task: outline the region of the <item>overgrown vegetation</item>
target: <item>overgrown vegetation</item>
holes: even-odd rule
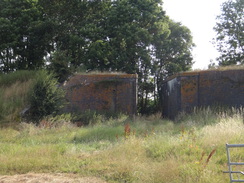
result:
[[[153,97],[158,102],[158,88],[164,78],[177,72],[189,70],[193,63],[192,49],[195,45],[193,43],[191,32],[187,27],[178,22],[171,20],[164,10],[163,0],[150,1],[152,0],[142,0],[138,1],[130,0],[82,1],[73,1],[61,0],[57,1],[41,0],[0,0],[0,7],[0,73],[7,73],[22,69],[34,70],[46,68],[52,70],[55,74],[59,82],[63,82],[71,75],[81,70],[88,72],[97,70],[103,72],[109,71],[129,73],[138,73],[138,92],[141,94],[137,97],[142,101],[145,101],[139,109],[144,112],[152,106],[146,100]],[[155,90],[150,90],[152,85]]]
[[[58,83],[54,76],[46,71],[17,71],[12,73],[0,75],[0,124],[6,124],[10,123],[21,122],[24,118],[38,123],[40,120],[49,115],[56,115],[62,107],[64,102],[64,92],[58,87]]]
[[[78,125],[79,126],[94,125],[106,123],[109,120],[120,118],[123,118],[124,115],[122,113],[108,112],[99,112],[91,110],[85,110],[87,111],[79,112],[73,112],[71,115],[71,121]]]
[[[37,72],[31,71],[19,71],[11,74],[4,74],[0,75],[0,124],[12,122],[20,122],[20,114],[23,109],[28,105],[28,99],[31,86],[32,87],[36,73]]]
[[[29,100],[30,104],[30,108],[28,114],[28,118],[35,121],[35,122],[39,122],[43,117],[50,115],[57,115],[61,110],[64,106],[65,102],[65,93],[59,86],[58,88],[59,83],[58,82],[54,77],[54,75],[49,73],[46,71],[39,71],[39,73],[37,77],[30,95],[30,99]]]
[[[139,116],[133,120],[123,114],[103,114],[90,111],[78,114],[59,114],[58,110],[60,106],[58,98],[63,95],[62,91],[58,91],[57,82],[52,75],[44,71],[31,72],[27,71],[18,71],[11,74],[0,76],[0,101],[0,121],[1,125],[0,132],[0,174],[7,175],[26,173],[30,172],[41,173],[74,173],[80,176],[90,176],[99,177],[108,182],[127,182],[142,183],[146,182],[161,183],[167,182],[182,183],[210,183],[215,182],[220,183],[229,181],[229,176],[221,171],[227,170],[227,159],[225,149],[225,143],[244,143],[244,123],[243,119],[244,109],[210,108],[195,109],[192,114],[180,114],[175,121],[161,119],[161,114],[156,114],[146,117]],[[30,109],[29,115],[35,105],[38,112],[34,114],[39,117],[24,124],[20,112],[30,104],[31,98],[36,100]],[[232,160],[237,162],[244,161],[244,150],[235,149],[232,153]],[[82,127],[78,127],[70,121],[81,122]],[[233,170],[240,170],[239,166]]]
[[[93,125],[79,128],[64,120],[56,118],[50,124],[48,118],[46,121],[47,126],[38,127],[33,124],[22,123],[16,128],[5,128],[0,130],[0,174],[12,174],[32,172],[40,173],[43,172],[75,173],[81,176],[94,176],[99,177],[109,182],[136,182],[140,183],[144,182],[165,183],[171,182],[178,183],[193,183],[197,182],[206,183],[218,182],[220,183],[229,181],[229,175],[221,172],[227,169],[227,159],[225,149],[225,143],[243,143],[244,137],[243,110],[233,111],[231,115],[224,113],[215,113],[208,109],[200,111],[196,111],[194,114],[187,116],[183,115],[178,119],[178,123],[163,119],[158,115],[151,116],[147,118],[143,117],[139,117],[133,121],[126,116],[122,116],[117,119],[112,119],[108,120],[102,124]],[[233,160],[240,161],[244,160],[244,151],[235,149],[232,154]],[[204,115],[204,125],[199,123],[203,120]],[[60,125],[53,125],[55,120],[60,122],[54,123]]]
[[[55,123],[61,119],[67,121],[71,121],[75,123],[80,126],[87,125],[92,125],[104,123],[109,120],[117,118],[124,115],[120,113],[103,112],[91,111],[92,110],[74,112],[71,114],[62,114],[62,110],[67,102],[65,99],[65,92],[62,88],[55,77],[55,75],[44,70],[38,71],[18,71],[8,74],[0,75],[0,125],[2,126],[17,124],[23,121],[33,122],[38,125],[41,121],[45,123],[46,120],[52,121]]]

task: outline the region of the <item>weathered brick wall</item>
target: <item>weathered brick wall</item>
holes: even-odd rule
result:
[[[244,70],[227,70],[225,71],[221,71],[203,72],[200,74],[199,81],[199,105],[204,106],[212,105],[215,104],[219,104],[229,106],[236,106],[234,107],[244,106]]]
[[[183,111],[190,112],[194,107],[218,105],[239,107],[244,105],[244,70],[243,69],[239,70],[231,70],[217,71],[219,70],[183,73],[173,76],[163,83],[162,88],[163,94],[163,115],[172,118],[176,116],[179,111]]]
[[[83,112],[87,110],[91,110],[103,112],[120,112],[132,115],[136,114],[137,106],[137,75],[133,74],[96,74],[92,75],[76,75],[70,78],[64,85],[65,90],[67,91],[66,97],[69,103],[66,107],[66,112],[71,112],[78,111]]]

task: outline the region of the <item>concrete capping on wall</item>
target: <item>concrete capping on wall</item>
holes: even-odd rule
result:
[[[163,111],[163,115],[170,118],[174,118],[180,111],[184,111],[189,112],[195,107],[209,106],[218,105],[234,107],[239,107],[244,106],[244,69],[236,69],[232,70],[210,70],[195,72],[190,72],[180,73],[172,76],[163,82],[162,87]]]
[[[66,107],[66,112],[84,112],[87,110],[102,112],[123,113],[130,115],[135,115],[137,110],[137,74],[100,74],[77,74],[71,77],[63,86],[66,91],[66,97],[69,103]]]

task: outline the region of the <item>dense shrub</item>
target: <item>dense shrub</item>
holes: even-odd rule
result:
[[[54,75],[49,73],[46,71],[39,71],[36,81],[31,92],[30,99],[30,109],[28,114],[28,118],[33,121],[37,123],[43,118],[50,115],[56,115],[61,110],[64,105],[65,101],[65,93],[63,89],[59,87],[58,86],[58,82],[54,77]]]

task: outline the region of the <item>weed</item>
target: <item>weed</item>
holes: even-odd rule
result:
[[[205,168],[208,163],[209,163],[210,159],[216,151],[216,149],[213,149],[209,155],[206,161],[205,166]]]
[[[124,135],[126,139],[129,137],[131,133],[130,124],[127,123],[124,127]]]

